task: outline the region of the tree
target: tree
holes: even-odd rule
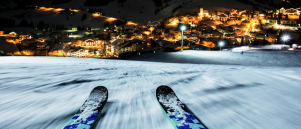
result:
[[[242,46],[244,43],[244,36],[242,36],[241,43]]]
[[[29,24],[29,27],[34,28],[34,25],[32,20]]]
[[[27,23],[29,22],[24,19],[22,19],[22,21],[17,25],[20,27],[28,27],[29,24]]]
[[[83,29],[78,25],[77,30],[80,31]]]
[[[151,37],[150,41],[152,49],[153,48],[157,47],[156,46],[155,42]]]
[[[59,30],[60,28],[59,24],[57,24],[55,28],[55,30]]]
[[[87,14],[83,14],[82,19],[81,17],[81,21],[83,21],[87,18]]]

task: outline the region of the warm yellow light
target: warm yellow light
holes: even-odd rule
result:
[[[95,17],[99,17],[100,15],[100,13],[93,13],[94,18]]]
[[[78,10],[74,9],[70,11],[79,12],[79,10]]]
[[[108,18],[105,20],[111,22],[117,20],[116,18],[110,17],[111,18]]]
[[[131,21],[128,21],[126,25],[136,25],[138,24]]]
[[[151,27],[150,29],[151,33],[155,28],[153,27]]]
[[[54,10],[58,12],[61,11],[65,9],[58,8]]]

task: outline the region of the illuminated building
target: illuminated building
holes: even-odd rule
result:
[[[99,40],[95,40],[89,39],[87,40],[86,40],[83,42],[81,44],[82,47],[103,47],[104,46],[104,42],[106,41]]]
[[[79,49],[81,50],[74,51],[76,50],[72,50],[68,52],[67,52],[66,56],[67,56],[71,57],[69,56],[74,57],[89,57],[89,50]]]
[[[33,56],[34,54],[35,53],[31,50],[27,49],[25,50],[23,50],[21,51],[22,55],[29,56]]]
[[[29,35],[20,35],[19,38],[20,40],[31,39],[31,36]]]
[[[203,18],[203,6],[201,5],[199,16],[200,20],[204,19]]]

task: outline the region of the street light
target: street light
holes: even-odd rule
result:
[[[184,25],[180,27],[180,28],[182,32],[182,40],[180,53],[181,52],[183,51],[183,33],[186,29],[186,26]]]
[[[225,42],[221,41],[219,42],[220,50],[221,52],[221,47],[225,44],[223,43]]]
[[[281,38],[283,42],[287,42],[290,38],[290,36],[289,35],[285,35],[281,37]]]

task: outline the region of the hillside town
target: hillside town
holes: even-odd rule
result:
[[[0,29],[0,38],[1,42],[12,43],[17,47],[18,51],[11,52],[0,48],[1,55],[38,56],[84,57],[85,58],[118,58],[130,55],[139,55],[145,53],[154,53],[157,51],[165,51],[169,52],[189,49],[194,50],[214,50],[218,51],[237,50],[241,51],[253,49],[276,50],[296,50],[301,48],[301,8],[296,8],[260,11],[252,10],[243,10],[233,9],[228,11],[222,12],[217,11],[210,13],[201,4],[199,12],[192,14],[177,14],[161,20],[155,21],[149,21],[147,25],[142,25],[122,18],[106,17],[102,10],[50,8],[34,6],[28,6],[28,8],[44,11],[50,11],[57,12],[61,14],[72,15],[81,11],[86,11],[94,17],[105,17],[106,21],[102,28],[85,27],[77,26],[70,28],[58,26],[50,26],[46,29],[42,27],[42,31],[37,32],[25,31],[14,32],[7,29]],[[186,26],[185,30],[180,29],[181,26]]]

